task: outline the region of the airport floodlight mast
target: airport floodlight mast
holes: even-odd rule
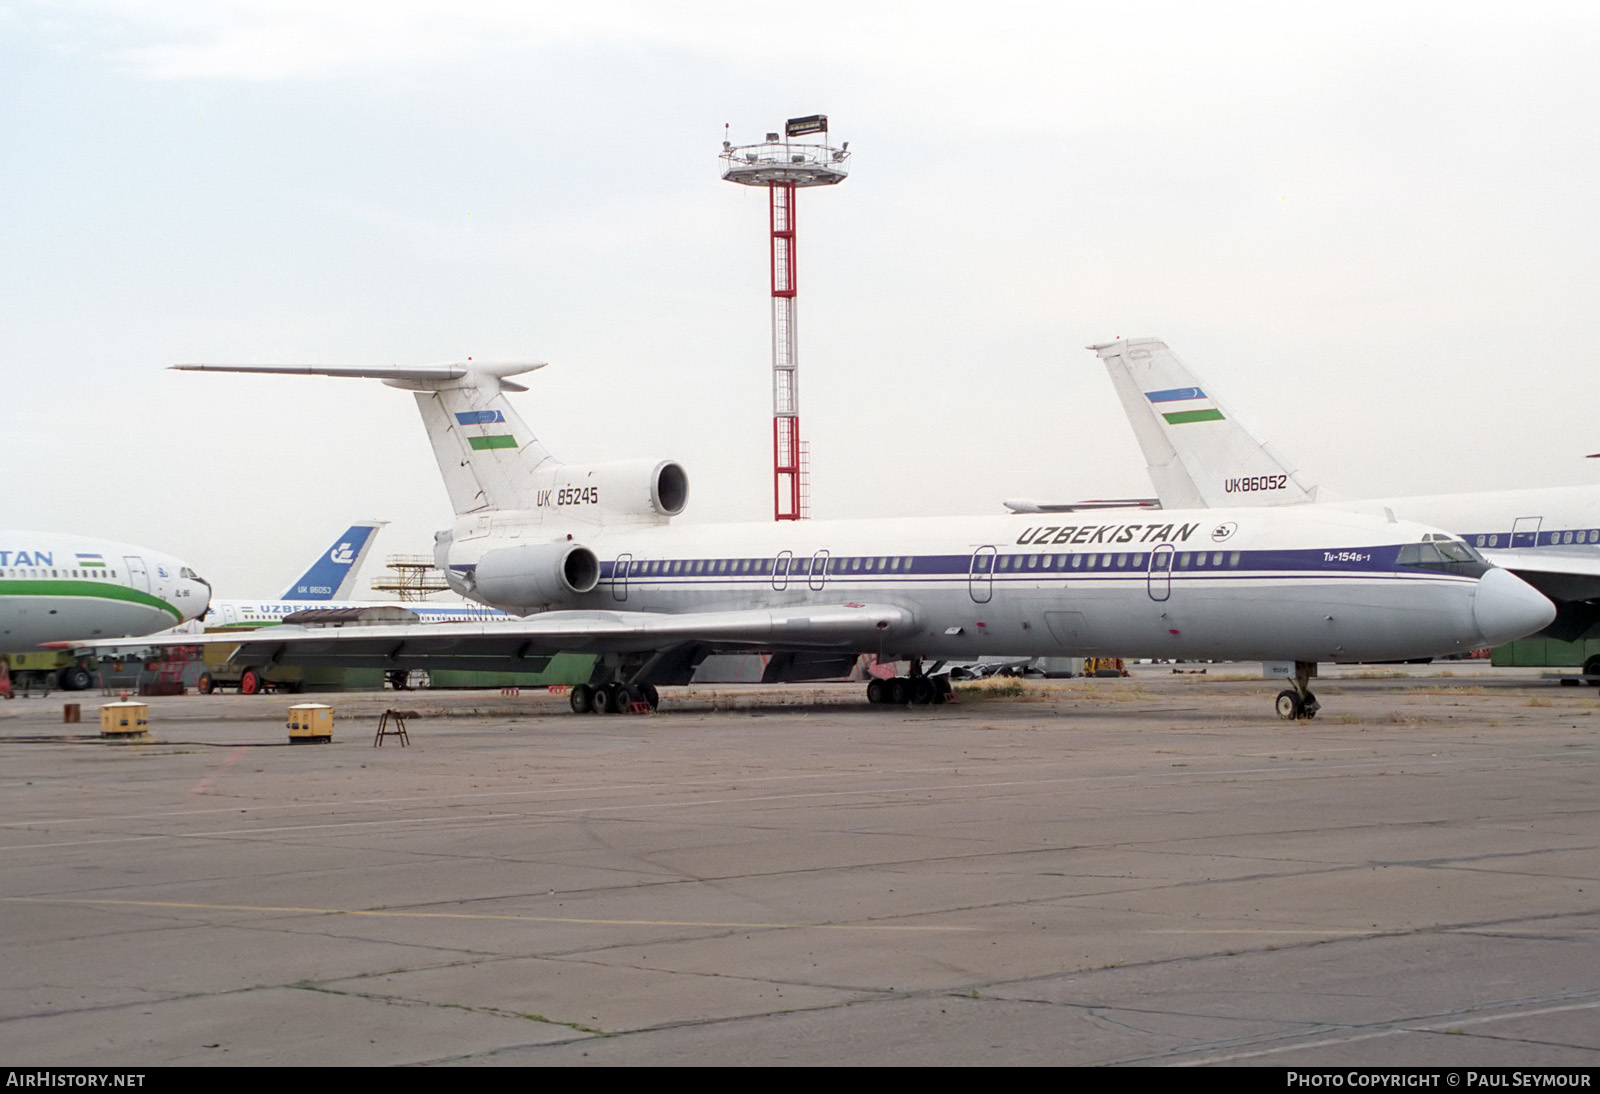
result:
[[[777,521],[803,519],[809,507],[808,471],[805,447],[800,440],[797,381],[798,369],[796,311],[797,278],[795,193],[798,188],[835,185],[848,175],[849,142],[835,148],[828,143],[828,123],[825,114],[788,119],[781,140],[778,133],[767,133],[763,143],[735,147],[725,138],[721,155],[724,180],[769,190],[774,418],[774,514]],[[807,136],[820,143],[805,143]]]

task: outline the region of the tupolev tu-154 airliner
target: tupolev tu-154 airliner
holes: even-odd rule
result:
[[[942,689],[920,669],[924,659],[1112,653],[1134,657],[1286,660],[1297,663],[1294,687],[1279,694],[1275,708],[1286,718],[1309,716],[1319,707],[1308,685],[1317,661],[1387,660],[1467,651],[1539,630],[1555,613],[1547,599],[1449,533],[1390,517],[1314,509],[1111,510],[1054,517],[997,516],[699,525],[673,524],[688,501],[689,479],[681,463],[663,459],[574,464],[560,462],[543,447],[504,395],[527,389],[510,379],[542,365],[468,362],[424,367],[339,367],[304,365],[178,365],[179,369],[375,378],[414,394],[457,518],[436,536],[435,560],[456,592],[521,618],[496,622],[271,629],[245,638],[234,661],[403,669],[413,667],[512,668],[561,650],[598,654],[595,679],[571,692],[573,710],[607,712],[657,700],[656,684],[684,683],[700,659],[720,649],[872,654],[910,663],[910,675],[867,685],[874,703],[938,702]],[[1439,545],[1425,561],[1414,550],[1423,543]]]

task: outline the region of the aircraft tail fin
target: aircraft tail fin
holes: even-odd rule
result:
[[[182,364],[172,366],[178,370],[313,375],[382,379],[387,385],[413,391],[455,514],[504,509],[533,509],[537,503],[531,476],[535,470],[552,470],[560,465],[505,399],[503,392],[528,390],[506,378],[543,367],[543,363],[490,363],[470,361],[422,367],[376,366]]]
[[[376,538],[376,530],[388,522],[367,521],[354,524],[341,535],[283,595],[283,600],[346,600],[352,597],[358,572]]]
[[[1147,462],[1147,470],[1164,508],[1269,506],[1316,501],[1318,487],[1304,483],[1296,470],[1219,400],[1160,339],[1136,339],[1091,346],[1104,363]]]

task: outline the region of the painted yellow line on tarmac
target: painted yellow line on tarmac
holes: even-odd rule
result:
[[[802,929],[883,932],[969,932],[980,928],[957,926],[865,924],[650,920],[615,919],[498,914],[435,912],[416,912],[376,909],[350,909],[284,906],[260,906],[104,899],[17,897],[0,900],[15,903],[41,903],[288,914],[341,915],[394,918],[505,921],[579,925],[675,927],[734,929]]]

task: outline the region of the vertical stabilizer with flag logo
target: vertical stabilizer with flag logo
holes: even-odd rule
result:
[[[505,390],[526,390],[519,385],[510,383],[492,365],[472,370],[457,381],[426,386],[390,379],[389,384],[412,389],[455,512],[459,515],[490,510],[532,510],[535,506],[535,490],[530,477],[536,472],[552,470],[559,465],[503,396]]]
[[[1147,462],[1148,472],[1164,508],[1273,506],[1316,501],[1318,488],[1303,482],[1295,469],[1206,389],[1203,383],[1161,340],[1135,339],[1090,346],[1104,362]]]

